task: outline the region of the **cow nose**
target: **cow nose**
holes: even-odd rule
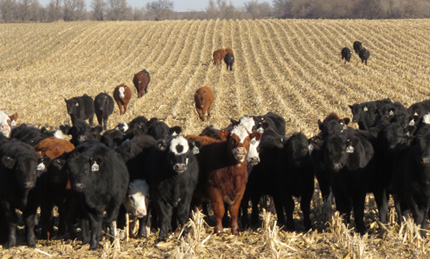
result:
[[[75,183],[75,185],[74,185],[76,190],[80,191],[81,190],[83,189],[84,185],[81,183]]]
[[[176,165],[175,163],[173,170],[179,173],[185,172],[184,171],[186,170],[187,166],[185,163],[177,163]]]
[[[255,165],[259,163],[260,161],[259,157],[252,157],[248,163],[248,164],[253,165]]]
[[[237,147],[236,149],[236,153],[239,155],[246,155],[246,151],[247,152],[245,147]]]
[[[421,162],[423,163],[421,164],[429,164],[430,162],[430,157],[423,157]]]
[[[81,134],[78,138],[79,143],[80,142],[84,142],[86,139],[86,137],[82,135]]]
[[[26,181],[24,184],[24,188],[26,189],[30,189],[34,187],[34,183],[30,181]]]
[[[146,210],[144,209],[137,209],[135,213],[135,216],[139,218],[141,218],[147,215]]]
[[[341,168],[341,164],[340,163],[337,163],[333,164],[333,170],[336,172],[340,170]]]

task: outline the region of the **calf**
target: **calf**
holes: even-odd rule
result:
[[[367,61],[370,56],[370,52],[367,49],[363,48],[358,52],[360,53],[358,53],[360,58],[363,64],[364,62],[366,66],[367,65]]]
[[[93,99],[89,96],[85,94],[82,96],[78,97],[74,97],[68,100],[66,98],[65,100],[67,107],[67,111],[71,118],[73,124],[78,120],[84,120],[88,119],[91,126],[93,125],[94,109],[94,103]]]
[[[350,62],[351,57],[352,53],[352,52],[349,48],[345,47],[341,50],[342,61],[344,58],[345,62],[346,65],[346,62]]]
[[[94,127],[92,127],[84,121],[79,120],[74,123],[74,124],[66,134],[68,134],[72,136],[71,140],[70,141],[72,144],[76,146],[83,142],[87,140],[94,140],[99,141],[100,139],[100,134],[102,131],[102,127],[98,126]]]
[[[33,147],[29,145],[16,140],[5,140],[0,142],[0,200],[1,210],[4,216],[3,223],[8,225],[0,228],[7,229],[7,233],[1,233],[7,237],[7,242],[4,247],[9,248],[15,246],[17,241],[16,230],[18,218],[15,210],[18,209],[22,211],[26,230],[26,236],[28,247],[35,247],[35,236],[34,229],[38,204],[38,196],[35,188],[37,179],[40,173],[37,169],[38,163],[38,158]]]
[[[226,63],[227,70],[228,70],[230,66],[230,71],[232,71],[232,67],[234,63],[235,59],[233,54],[231,53],[227,53],[224,58],[224,62]]]
[[[143,94],[147,93],[147,89],[150,82],[150,76],[148,72],[145,69],[139,72],[134,75],[133,82],[137,90],[138,96],[138,98],[140,98],[144,95]]]
[[[213,208],[216,220],[215,233],[221,234],[223,230],[222,221],[225,212],[224,201],[229,205],[230,215],[232,219],[232,225],[231,230],[233,235],[238,235],[238,214],[239,208],[245,189],[248,176],[247,171],[247,156],[251,139],[262,134],[258,132],[248,133],[244,126],[238,125],[233,128],[226,141],[216,142],[202,147],[198,156],[200,174],[199,181],[194,194],[195,201],[198,205],[202,201],[209,200]]]
[[[130,181],[130,183],[127,194],[127,198],[123,202],[124,207],[126,208],[127,212],[131,214],[132,217],[137,217],[139,220],[139,230],[138,235],[146,237],[150,234],[147,232],[147,228],[149,221],[149,207],[150,189],[148,184],[145,180],[137,179],[136,180]]]
[[[226,54],[226,53],[225,49],[218,49],[213,52],[213,63],[214,65],[218,65],[222,63],[222,61],[224,58]]]
[[[129,87],[124,84],[123,84],[116,86],[113,93],[114,98],[118,106],[120,113],[120,115],[125,114],[127,110],[127,106],[131,98],[131,91]]]
[[[114,107],[114,101],[112,97],[105,93],[100,93],[95,97],[94,104],[94,108],[95,112],[99,125],[103,125],[102,126],[105,131],[107,128],[108,117],[112,114]]]
[[[207,87],[208,86],[203,86],[196,91],[194,95],[195,107],[200,119],[205,122],[205,119],[209,120],[211,113],[211,107],[214,101],[214,93],[211,88]]]
[[[197,182],[199,166],[195,154],[199,152],[200,142],[189,141],[180,135],[175,135],[158,142],[158,145],[152,147],[144,163],[147,176],[150,187],[151,199],[154,205],[156,218],[158,216],[157,225],[160,227],[159,240],[165,240],[172,224],[175,225],[176,222],[172,222],[173,213],[175,215],[178,225],[184,226],[189,217],[191,199]]]
[[[70,172],[71,186],[73,190],[77,192],[80,206],[83,216],[81,220],[83,235],[83,243],[88,243],[88,219],[90,224],[91,229],[90,250],[95,250],[102,237],[102,221],[106,222],[110,228],[112,236],[116,237],[116,231],[113,222],[117,220],[119,209],[122,202],[126,196],[127,188],[129,184],[129,176],[125,162],[118,153],[100,143],[92,141],[86,141],[78,146],[69,155],[67,162],[67,166]],[[103,221],[103,214],[106,210],[106,217]]]
[[[359,41],[355,41],[353,44],[353,48],[356,54],[359,54],[360,50],[364,47],[362,47],[362,43]]]

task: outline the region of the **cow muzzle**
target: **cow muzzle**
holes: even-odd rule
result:
[[[332,170],[335,172],[341,171],[339,170],[342,168],[341,163],[336,163],[332,165]]]
[[[183,173],[187,168],[187,164],[183,163],[176,163],[175,165],[174,163],[173,170],[178,173]]]
[[[426,165],[430,164],[430,157],[422,157],[421,160],[421,164]]]
[[[236,147],[238,148],[234,149],[234,155],[235,159],[241,162],[243,162],[247,154],[247,151],[245,147]]]
[[[134,215],[135,217],[142,218],[147,215],[147,213],[145,209],[138,209],[135,211],[135,215]]]
[[[30,189],[34,187],[35,185],[35,183],[31,181],[27,181],[25,182],[24,183],[24,188],[26,189]]]
[[[84,188],[84,184],[82,183],[75,183],[74,186],[76,191],[81,192]]]
[[[252,157],[248,159],[248,164],[252,166],[253,166],[259,163],[260,162],[260,158],[258,157]]]

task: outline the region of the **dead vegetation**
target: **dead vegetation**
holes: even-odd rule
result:
[[[65,98],[87,94],[94,97],[101,92],[112,94],[115,86],[124,83],[134,90],[126,114],[120,116],[116,106],[107,128],[113,128],[118,121],[129,121],[137,115],[162,118],[170,125],[181,125],[185,134],[196,134],[211,124],[220,127],[226,126],[231,118],[237,118],[246,114],[253,115],[264,114],[270,111],[280,114],[287,120],[287,136],[296,131],[303,131],[309,138],[318,132],[317,119],[321,119],[331,112],[336,112],[341,117],[350,117],[349,104],[388,97],[407,106],[430,97],[430,48],[430,20],[227,20],[136,22],[84,22],[41,24],[0,24],[0,108],[9,114],[19,112],[18,123],[37,123],[56,127],[70,120],[66,112]],[[189,234],[180,239],[178,230],[164,243],[156,243],[156,235],[152,234],[147,238],[131,238],[129,242],[121,241],[119,247],[104,241],[97,252],[91,252],[77,240],[69,241],[55,240],[48,245],[40,239],[35,250],[21,246],[8,250],[0,249],[2,258],[188,258],[314,258],[428,258],[430,254],[430,240],[419,237],[417,228],[409,219],[398,227],[393,211],[391,222],[385,226],[376,221],[377,215],[372,197],[368,198],[365,221],[370,232],[362,237],[345,225],[332,207],[324,207],[317,191],[313,201],[312,218],[315,231],[288,233],[275,225],[276,219],[272,214],[262,213],[262,227],[244,231],[237,237],[229,235],[229,230],[222,236],[213,235],[212,227],[206,224],[200,213],[195,214],[188,225]],[[212,87],[215,93],[213,113],[209,121],[201,123],[195,111],[193,97],[195,90],[204,85]],[[360,40],[371,53],[368,66],[363,65],[355,53],[350,63],[343,65],[339,51],[346,46],[351,48],[354,40]],[[212,52],[216,49],[228,47],[234,50],[236,61],[232,72],[226,70],[225,65],[217,66],[212,65]],[[148,93],[138,100],[132,82],[133,74],[145,68],[151,75]],[[296,211],[297,226],[301,226],[301,211]],[[25,236],[21,229],[20,237]]]

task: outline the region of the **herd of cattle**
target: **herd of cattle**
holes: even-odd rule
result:
[[[65,100],[73,126],[63,125],[56,131],[16,123],[17,113],[10,117],[0,110],[1,133],[0,138],[0,240],[4,247],[17,246],[17,209],[21,211],[26,231],[27,246],[35,247],[37,210],[40,206],[40,238],[50,240],[56,235],[62,238],[76,238],[78,225],[83,243],[89,243],[92,250],[96,249],[103,236],[103,229],[109,230],[113,239],[117,234],[117,227],[124,228],[127,214],[140,219],[139,236],[146,236],[148,221],[153,231],[159,231],[159,240],[165,240],[169,233],[185,225],[193,209],[200,208],[207,212],[209,203],[215,217],[215,233],[222,234],[228,215],[231,219],[231,234],[238,235],[239,229],[257,225],[259,221],[260,199],[267,196],[272,198],[276,211],[278,223],[288,230],[295,230],[293,214],[295,204],[293,197],[299,197],[304,229],[312,229],[311,205],[316,177],[324,201],[329,202],[334,197],[336,207],[349,223],[351,208],[354,213],[356,230],[363,235],[367,231],[364,223],[365,195],[373,192],[378,208],[380,221],[387,224],[388,196],[393,195],[399,222],[410,213],[425,235],[427,215],[430,207],[430,99],[416,103],[407,108],[400,103],[386,99],[350,105],[353,122],[358,124],[359,129],[348,127],[350,120],[331,113],[323,121],[317,120],[320,132],[310,139],[300,132],[285,137],[287,124],[282,116],[271,112],[264,115],[242,117],[223,128],[207,127],[198,135],[182,135],[180,126],[171,127],[157,118],[148,119],[141,115],[127,123],[121,122],[113,129],[107,129],[107,119],[113,110],[114,100],[108,95],[102,92],[93,99],[86,95]],[[213,91],[206,86],[196,92],[195,98],[198,115],[203,120],[210,115],[210,106],[197,104],[209,96],[209,103],[213,103]],[[125,113],[131,91],[126,85],[119,85],[113,92],[121,114]],[[139,98],[146,92],[150,80],[149,73],[145,69],[134,76]],[[58,206],[59,218],[58,231],[54,231],[53,206]],[[223,50],[221,54],[214,55],[214,61],[232,55],[232,51]],[[101,126],[93,126],[94,112]],[[250,202],[253,206],[249,217],[248,212]],[[64,139],[64,135],[70,135],[70,140]],[[232,66],[227,58],[227,67]]]
[[[360,58],[362,63],[366,63],[364,64],[367,65],[367,60],[368,60],[370,56],[370,52],[365,48],[363,48],[362,43],[359,41],[355,41],[353,44],[353,48],[356,54],[358,54]],[[350,60],[352,56],[352,52],[348,47],[344,47],[341,51],[342,60],[344,59],[346,65],[346,62],[350,62]]]

